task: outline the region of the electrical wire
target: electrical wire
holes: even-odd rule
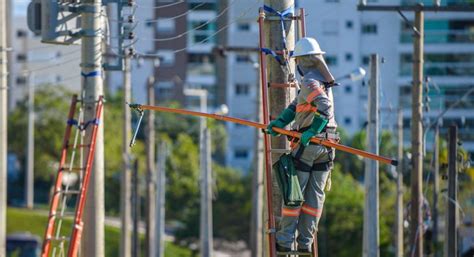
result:
[[[45,70],[56,67],[60,66],[64,64],[70,63],[78,60],[77,56],[76,58],[75,56],[74,58],[66,60],[66,61],[59,63],[55,64],[42,67],[35,69],[30,70],[30,72],[35,72]]]
[[[140,8],[153,9],[157,10],[155,9],[161,9],[170,7],[183,3],[187,2],[185,1],[177,1],[177,2],[164,5],[156,6],[144,6],[136,4],[137,7]]]
[[[208,3],[204,2],[197,5],[193,8],[181,14],[175,16],[169,17],[163,17],[163,19],[172,20],[180,18],[194,11],[200,7]],[[153,19],[155,20],[147,20],[144,22],[150,23],[154,23],[160,21],[157,19]]]
[[[198,26],[184,32],[175,36],[166,38],[161,38],[145,39],[143,40],[148,40],[158,42],[168,41],[175,40],[181,38],[186,35],[193,31],[195,31],[215,21],[225,14],[232,5],[236,3],[236,0],[232,0],[232,2],[227,6],[218,14],[212,19],[211,19],[204,23]],[[252,8],[254,8],[253,5]]]
[[[173,51],[173,53],[178,53],[187,50],[192,47],[198,45],[205,43],[210,39],[212,38],[233,24],[239,21],[240,17],[241,18],[250,12],[254,7],[255,6],[251,6],[251,7],[243,12],[237,17],[233,20],[209,36],[204,39],[200,41],[187,46],[187,47],[179,49]],[[137,54],[141,56],[154,57],[158,57],[161,55],[155,54],[147,54],[139,53]],[[229,5],[226,9],[230,8],[230,3]],[[259,0],[255,1],[259,3]],[[236,1],[234,0],[234,1],[232,3]]]

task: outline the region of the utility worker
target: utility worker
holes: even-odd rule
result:
[[[313,241],[313,236],[316,232],[323,208],[325,197],[324,190],[332,169],[334,157],[334,149],[309,142],[312,137],[320,137],[337,140],[336,127],[332,93],[330,88],[334,82],[334,78],[331,74],[323,58],[324,53],[315,39],[307,37],[299,40],[296,44],[293,56],[298,64],[298,71],[303,77],[302,84],[297,96],[287,108],[281,113],[277,119],[270,122],[266,132],[274,136],[278,135],[272,128],[283,128],[294,120],[292,129],[302,133],[299,145],[292,150],[292,154],[299,182],[304,198],[304,205],[297,207],[283,205],[282,210],[281,229],[276,233],[277,246],[277,252],[291,252],[291,246],[294,241],[296,228],[299,233],[297,238],[298,252],[310,252]]]

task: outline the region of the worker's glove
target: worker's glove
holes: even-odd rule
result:
[[[322,132],[328,122],[328,120],[322,117],[318,114],[315,114],[315,116],[311,125],[309,129],[302,133],[301,138],[301,144],[306,147],[309,143],[312,137]]]
[[[279,116],[277,119],[270,122],[267,127],[266,132],[267,133],[273,136],[277,136],[280,134],[272,130],[273,127],[282,128],[283,128],[291,122],[292,122],[296,114],[294,110],[290,108],[286,108]]]

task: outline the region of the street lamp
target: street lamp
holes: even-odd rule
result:
[[[366,70],[361,67],[358,67],[348,74],[345,75],[336,79],[336,81],[341,80],[348,79],[354,82],[360,80],[364,78],[366,74]]]

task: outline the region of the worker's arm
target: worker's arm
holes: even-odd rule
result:
[[[267,127],[267,133],[272,134],[270,135],[275,136],[279,135],[277,132],[273,131],[272,127],[283,128],[294,120],[296,113],[296,105],[297,101],[296,98],[295,98],[286,109],[283,110],[278,117],[278,118],[270,122]]]
[[[331,116],[331,110],[332,104],[326,93],[323,88],[318,81],[313,81],[312,84],[313,90],[311,94],[309,94],[306,100],[307,102],[316,107],[316,112],[315,110],[313,121],[309,129],[304,132],[301,137],[301,142],[304,146],[308,145],[311,138],[318,134],[322,132],[328,123]]]

